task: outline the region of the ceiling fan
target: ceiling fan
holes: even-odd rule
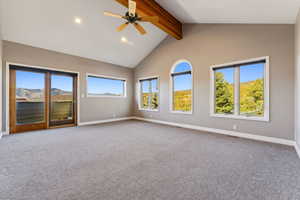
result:
[[[132,0],[128,0],[128,8],[129,8],[128,12],[126,12],[125,16],[120,15],[109,12],[104,12],[104,15],[122,19],[126,20],[126,22],[118,27],[117,30],[119,32],[123,30],[130,24],[132,24],[140,34],[144,35],[146,33],[145,29],[137,22],[149,22],[156,23],[159,21],[159,17],[157,16],[146,16],[140,17],[136,12],[136,2]]]

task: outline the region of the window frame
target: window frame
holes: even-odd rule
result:
[[[225,118],[238,119],[247,120],[260,121],[269,122],[270,120],[270,85],[269,74],[270,60],[269,56],[264,56],[266,57],[261,57],[245,60],[228,63],[219,65],[214,65],[210,67],[210,74],[211,78],[210,89],[210,116],[213,117]],[[253,116],[255,117],[250,117],[239,115],[240,99],[240,70],[235,70],[234,73],[234,79],[235,83],[234,90],[234,114],[221,114],[215,113],[215,71],[213,70],[220,68],[228,68],[240,65],[244,65],[254,63],[260,61],[265,61],[264,76],[264,115],[263,117]]]
[[[86,97],[89,98],[127,98],[127,80],[126,78],[116,77],[104,75],[94,74],[90,73],[86,73]],[[90,95],[89,92],[89,87],[88,78],[91,77],[107,79],[116,80],[124,81],[123,94],[122,96],[106,95],[100,95],[102,94],[96,95]]]
[[[193,110],[194,106],[193,107],[194,99],[194,84],[193,71],[193,67],[190,61],[189,61],[185,59],[181,59],[177,61],[176,61],[171,68],[169,75],[170,76],[169,85],[170,85],[169,92],[169,112],[175,114],[182,114],[191,115],[193,114]],[[173,109],[173,98],[174,100],[173,94],[174,88],[173,77],[172,75],[175,69],[178,64],[183,63],[181,62],[185,62],[189,64],[191,68],[191,87],[192,85],[191,92],[191,96],[192,94],[191,101],[191,111],[186,111],[188,112],[182,111],[177,111]]]
[[[160,110],[160,77],[158,76],[149,76],[151,77],[147,77],[139,78],[138,81],[138,109],[141,111],[155,112],[159,112]],[[154,79],[157,79],[158,96],[158,108],[156,109],[147,108],[146,110],[146,108],[142,108],[141,103],[142,105],[142,86],[141,81],[152,80]]]

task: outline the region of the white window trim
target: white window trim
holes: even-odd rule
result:
[[[149,76],[151,77],[147,77],[139,78],[138,81],[138,108],[140,111],[153,112],[159,112],[160,110],[160,77],[158,76]],[[146,80],[148,79],[157,79],[158,96],[158,108],[156,109],[146,109],[141,107],[141,96],[142,90],[141,91],[142,84],[141,86],[141,81]]]
[[[193,67],[191,63],[191,62],[185,59],[181,59],[181,60],[176,61],[173,65],[170,71],[169,76],[170,76],[169,83],[170,87],[169,92],[169,112],[175,114],[181,114],[192,115],[193,113],[194,94],[194,84],[193,71]],[[171,75],[173,72],[176,66],[181,62],[185,62],[189,64],[191,67],[192,86],[191,92],[192,98],[191,111],[186,112],[184,111],[177,111],[173,110],[173,89],[174,85],[173,83],[173,79]]]
[[[127,98],[127,80],[126,78],[116,77],[104,75],[94,74],[90,73],[86,73],[86,97],[89,98]],[[124,94],[121,96],[105,95],[90,95],[88,91],[88,86],[89,88],[88,81],[88,77],[90,76],[99,78],[103,78],[112,79],[124,81]]]
[[[269,75],[270,60],[269,56],[264,56],[266,57],[262,57],[245,60],[228,63],[219,65],[215,65],[211,66],[210,71],[211,80],[210,87],[210,116],[213,117],[227,118],[236,119],[248,120],[259,121],[269,122],[270,120],[270,100],[269,93],[270,95],[269,88],[270,84]],[[265,65],[264,76],[264,116],[262,117],[254,117],[240,116],[238,112],[239,112],[239,87],[235,87],[235,96],[234,94],[235,102],[235,107],[234,114],[219,114],[215,113],[215,80],[214,69],[233,65],[240,65],[253,62],[260,61],[265,60],[266,61]],[[240,78],[239,70],[235,70],[235,80],[240,80],[239,76]],[[238,83],[234,83],[239,85],[239,81]]]

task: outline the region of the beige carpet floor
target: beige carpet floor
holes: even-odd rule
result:
[[[300,160],[292,147],[266,143],[172,127],[131,120],[122,122],[90,126],[41,131],[4,137],[0,142],[0,200],[6,200],[296,200],[300,199]]]

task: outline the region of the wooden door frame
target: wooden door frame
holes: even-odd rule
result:
[[[10,107],[9,110],[11,115],[9,120],[10,124],[10,132],[13,134],[20,133],[28,131],[40,130],[49,128],[48,127],[48,115],[47,117],[48,109],[47,103],[48,99],[48,92],[47,88],[49,88],[49,84],[47,74],[47,72],[37,70],[33,69],[21,68],[20,69],[16,68],[13,68],[9,70],[10,77],[9,98]],[[43,107],[44,113],[44,120],[41,122],[17,125],[16,120],[17,120],[16,109],[16,72],[19,71],[28,72],[40,74],[44,76],[44,109]]]
[[[80,124],[80,77],[80,72],[67,70],[59,68],[54,68],[39,66],[30,65],[11,62],[6,62],[6,72],[5,80],[6,78],[5,93],[5,98],[6,102],[5,109],[5,113],[6,117],[5,122],[6,120],[5,129],[5,135],[9,135],[10,133],[10,113],[9,115],[10,105],[9,103],[10,99],[10,94],[9,90],[10,86],[10,66],[16,66],[20,67],[44,70],[49,71],[53,71],[60,72],[77,74],[77,84],[76,82],[77,88],[77,94],[76,111],[77,109],[76,115],[77,113],[75,121],[76,125]]]

